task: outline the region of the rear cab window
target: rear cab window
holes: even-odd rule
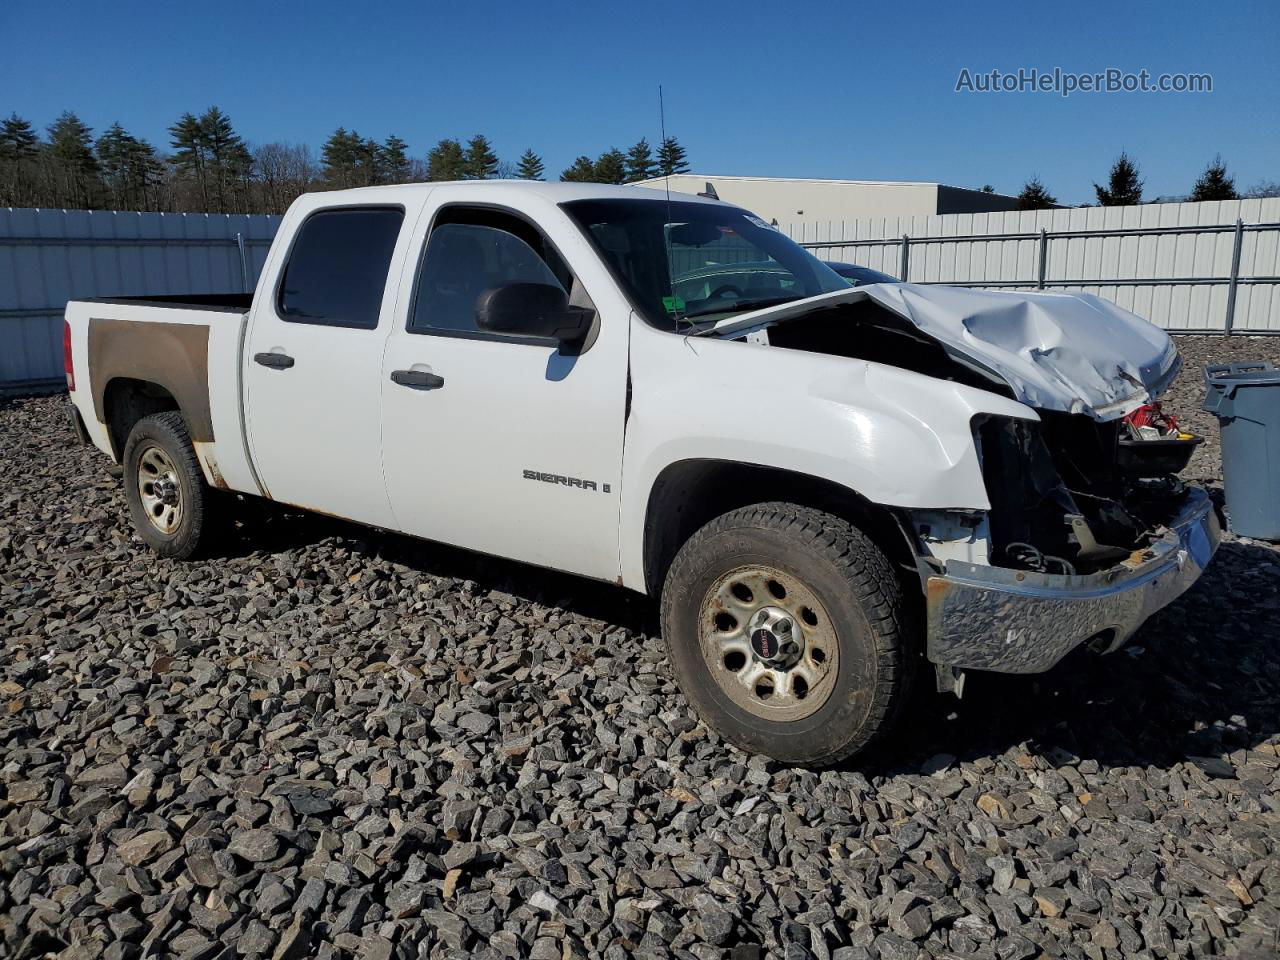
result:
[[[395,247],[405,217],[402,207],[348,207],[319,210],[309,215],[298,230],[279,283],[275,304],[280,318],[288,322],[368,329],[376,329]]]

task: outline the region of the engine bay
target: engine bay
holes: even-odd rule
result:
[[[992,505],[989,515],[991,563],[998,566],[1059,574],[1091,574],[1130,559],[1137,561],[1177,513],[1187,487],[1175,475],[1186,463],[1199,438],[1181,435],[1176,455],[1169,456],[1162,437],[1135,441],[1150,449],[1134,452],[1133,429],[1129,418],[1102,423],[1081,415],[1041,412],[1041,422],[990,417],[980,419],[975,425],[984,478]]]
[[[767,341],[772,346],[864,360],[905,369],[936,379],[951,381],[1012,397],[1013,393],[1002,378],[967,358],[959,358],[909,321],[868,298],[854,303],[833,305],[770,327]]]

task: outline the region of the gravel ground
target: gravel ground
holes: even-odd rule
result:
[[[818,774],[739,754],[694,721],[662,662],[650,603],[617,590],[322,518],[254,509],[242,537],[218,561],[186,564],[159,560],[132,538],[120,489],[100,454],[72,445],[64,398],[38,398],[0,407],[0,829],[0,954],[102,957],[595,957],[981,958],[1276,957],[1280,924],[1280,553],[1268,545],[1228,540],[1203,581],[1110,659],[1076,656],[1043,678],[971,677],[964,701],[922,692],[903,734],[872,759]],[[1173,397],[1192,429],[1209,430],[1199,407],[1199,365],[1211,359],[1275,355],[1277,341],[1183,339],[1188,364]],[[1193,472],[1216,478],[1216,450],[1201,450]]]

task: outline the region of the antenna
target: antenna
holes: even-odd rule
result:
[[[666,196],[666,225],[663,230],[663,243],[668,264],[668,275],[670,312],[678,325],[683,318],[678,307],[674,287],[674,265],[668,233],[672,217],[669,183],[670,169],[664,166],[663,177]],[[660,153],[666,142],[663,86],[659,84],[660,131],[661,135]]]
[[[663,88],[659,83],[660,130],[661,139],[660,150],[666,144],[665,123],[665,116]],[[669,168],[664,167],[664,185],[666,189],[668,206],[670,202],[669,191],[669,178],[670,172]]]

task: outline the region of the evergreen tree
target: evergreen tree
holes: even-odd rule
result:
[[[30,123],[13,112],[9,117],[0,122],[0,162],[16,162],[20,160],[34,160],[38,154],[39,142],[38,137]]]
[[[134,138],[117,121],[99,137],[95,145],[95,152],[111,208],[125,210],[148,210],[154,206],[155,193],[161,177],[162,169],[153,147],[144,140]]]
[[[544,165],[542,159],[528,148],[520,158],[516,174],[519,179],[528,180],[542,180],[544,176]]]
[[[595,182],[596,171],[595,164],[589,157],[584,155],[576,158],[572,165],[564,170],[560,176],[560,180],[566,182]]]
[[[172,162],[179,176],[195,180],[199,188],[201,209],[207,210],[209,205],[209,195],[206,171],[207,165],[207,148],[204,131],[200,121],[194,114],[188,112],[183,114],[175,124],[170,127],[171,145],[174,149]]]
[[[46,147],[52,191],[51,199],[55,205],[80,209],[92,209],[98,206],[102,195],[101,183],[98,178],[98,165],[92,149],[91,130],[73,113],[66,111],[48,128],[48,143]]]
[[[356,131],[348,131],[343,127],[338,127],[322,146],[321,157],[325,185],[332,189],[346,189],[357,185],[357,169],[362,142]]]
[[[1057,199],[1048,193],[1046,188],[1038,177],[1032,177],[1025,184],[1017,198],[1018,210],[1048,209],[1057,204]]]
[[[621,184],[627,181],[626,166],[627,157],[618,148],[613,148],[599,156],[594,165],[594,180],[599,183],[614,184]]]
[[[1226,164],[1218,154],[1194,184],[1190,200],[1195,201],[1211,201],[1240,199],[1235,187],[1234,178],[1228,175]]]
[[[407,144],[395,135],[391,135],[383,143],[380,148],[380,160],[384,182],[397,183],[411,182],[411,166],[407,151]]]
[[[459,180],[464,178],[464,171],[466,158],[461,144],[455,139],[442,139],[428,154],[427,179],[433,181]]]
[[[1094,186],[1099,206],[1119,206],[1140,204],[1142,196],[1143,181],[1139,179],[1137,166],[1123,150],[1110,170],[1108,187],[1105,188],[1095,182]]]
[[[353,131],[353,135],[356,139],[356,183],[360,186],[372,186],[381,184],[386,182],[386,171],[383,159],[383,153],[381,145],[371,138],[361,139]]]
[[[486,137],[478,134],[470,139],[467,147],[464,166],[464,178],[473,180],[494,178],[498,165],[498,159]]]
[[[236,194],[246,192],[240,188],[246,186],[252,160],[250,152],[240,137],[235,133],[230,118],[214,105],[199,119],[206,149],[207,171],[210,187],[210,198],[216,205],[216,213],[235,212],[244,205],[237,202]]]
[[[405,151],[406,143],[393,136],[382,145],[371,138],[362,138],[357,131],[339,127],[322,146],[323,174],[326,186],[333,189],[347,189],[355,187],[372,186],[390,182],[407,182],[410,164]]]
[[[643,138],[628,150],[626,157],[626,182],[635,182],[653,178],[657,173],[658,167],[653,158],[647,139]]]
[[[39,196],[38,175],[39,139],[31,124],[14,113],[0,123],[0,206],[38,206]]]
[[[658,154],[658,166],[660,175],[669,175],[687,173],[690,169],[687,161],[685,149],[679,144],[676,138],[672,136],[663,140],[660,146]]]

